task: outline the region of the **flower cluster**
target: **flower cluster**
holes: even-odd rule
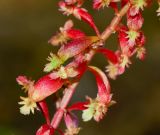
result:
[[[109,107],[115,103],[112,99],[112,94],[109,79],[116,79],[119,75],[123,74],[130,64],[132,64],[131,59],[134,55],[141,60],[145,59],[146,51],[144,46],[146,39],[144,34],[141,29],[145,19],[142,16],[142,11],[152,2],[149,0],[93,0],[93,9],[98,10],[105,7],[110,7],[115,11],[115,16],[111,22],[101,34],[95,23],[91,14],[83,7],[82,7],[85,0],[63,0],[58,3],[59,9],[63,14],[68,16],[71,15],[87,24],[95,31],[95,35],[91,36],[86,35],[82,30],[75,28],[72,20],[67,20],[63,27],[59,27],[59,32],[52,36],[48,43],[55,47],[58,47],[58,51],[54,54],[51,52],[49,57],[47,58],[48,62],[45,66],[43,71],[47,73],[36,81],[32,81],[25,76],[21,76],[17,77],[17,82],[25,91],[27,97],[20,97],[21,101],[19,102],[20,108],[20,112],[25,115],[34,114],[36,110],[41,111],[46,121],[37,131],[35,135],[53,135],[57,132],[62,135],[77,135],[81,129],[78,125],[78,119],[74,111],[82,111],[82,118],[84,122],[86,122],[92,119],[98,122],[103,119],[107,112]],[[82,76],[88,69],[95,77],[97,84],[97,95],[94,99],[86,95],[86,101],[79,101],[69,106],[69,102],[73,95]],[[108,62],[106,68],[106,73],[97,67],[90,65],[90,61],[97,52],[104,55]],[[116,50],[110,50],[105,47],[105,42],[112,33],[117,33],[118,42],[118,46]],[[46,99],[55,94],[58,95],[55,102],[57,110],[51,120],[50,115]],[[67,129],[63,131],[58,128],[62,119],[64,119]],[[121,23],[121,18],[126,15],[126,25]],[[157,11],[158,15],[160,15],[160,7]],[[159,5],[160,5],[160,1],[158,0]],[[121,6],[118,6],[119,2]]]

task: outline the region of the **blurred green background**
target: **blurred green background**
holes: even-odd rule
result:
[[[19,100],[19,96],[23,93],[20,89],[15,80],[18,75],[23,74],[32,77],[33,79],[37,79],[43,75],[42,69],[46,63],[46,58],[51,51],[53,51],[53,47],[47,43],[48,39],[57,31],[60,26],[63,26],[64,22],[67,18],[58,11],[57,0],[0,0],[0,135],[34,135],[36,130],[44,121],[44,120],[39,112],[34,115],[28,116],[24,116],[19,113],[19,107],[17,103]],[[86,123],[79,123],[83,129],[80,133],[80,135],[160,135],[160,22],[155,12],[158,7],[154,4],[151,8],[146,9],[144,13],[145,22],[143,27],[147,40],[146,46],[147,50],[147,56],[145,61],[143,62],[134,59],[133,64],[126,72],[115,81],[111,81],[112,89],[114,95],[114,99],[118,102],[109,111],[105,119],[98,123],[93,121]],[[73,101],[84,99],[84,95],[88,95],[95,96],[96,90],[95,80],[91,74],[87,73],[83,78],[73,99]],[[85,4],[93,15],[94,18],[97,25],[100,29],[102,31],[110,21],[113,16],[113,11],[111,10],[105,9],[98,12],[91,9],[91,0]],[[75,22],[75,27],[82,29],[89,35],[94,34],[90,27],[82,22],[73,19]],[[106,64],[106,62],[101,55],[97,55],[92,62],[92,64],[97,65],[103,69]],[[111,48],[117,44],[116,36],[114,35],[107,41],[106,45]]]

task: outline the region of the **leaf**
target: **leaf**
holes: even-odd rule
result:
[[[90,66],[88,67],[91,72],[95,75],[98,88],[98,95],[100,99],[102,102],[106,103],[110,102],[110,95],[111,97],[110,92],[110,85],[108,79],[103,71],[102,72],[99,68],[92,66]]]
[[[29,91],[29,94],[32,99],[37,102],[38,101],[40,101],[46,98],[59,90],[62,86],[64,82],[63,80],[58,78],[56,79],[51,79],[49,75],[46,75],[42,77],[35,83],[33,90]]]

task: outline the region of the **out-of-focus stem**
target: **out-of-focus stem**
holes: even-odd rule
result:
[[[63,117],[64,111],[65,113],[65,108],[66,108],[73,95],[78,84],[78,82],[74,84],[74,86],[70,89],[66,90],[66,91],[63,97],[61,102],[60,107],[55,114],[52,120],[51,125],[56,129],[59,125]],[[102,36],[100,36],[103,41],[106,41],[111,34],[116,30],[116,28],[119,24],[123,16],[126,14],[130,7],[130,3],[127,3],[116,15],[112,20],[110,24],[104,31],[101,35]],[[90,54],[91,54],[87,61],[88,61],[88,63],[91,61],[93,56],[94,56],[95,52],[96,51],[90,50]]]

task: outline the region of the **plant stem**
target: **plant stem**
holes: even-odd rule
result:
[[[73,84],[75,86],[71,86],[72,88],[68,90],[66,90],[61,102],[60,107],[57,111],[53,117],[52,122],[51,120],[51,125],[56,129],[59,125],[63,117],[64,111],[65,113],[65,108],[66,108],[73,95],[78,84],[78,82]],[[126,14],[130,7],[130,3],[128,2],[116,15],[112,20],[110,24],[104,31],[101,35],[102,36],[100,36],[103,41],[106,41],[110,36],[116,29],[116,28],[119,24],[123,16]],[[90,53],[91,54],[88,60],[88,64],[91,61],[93,56],[94,56],[95,52],[94,50],[90,50],[89,54]]]

